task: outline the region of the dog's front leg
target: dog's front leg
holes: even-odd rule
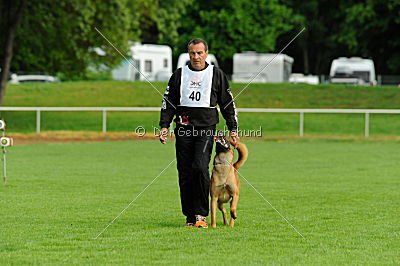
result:
[[[223,202],[218,202],[218,207],[222,213],[223,217],[224,224],[227,225],[228,225],[227,213],[223,205]]]
[[[214,228],[216,228],[216,212],[218,197],[215,195],[211,195],[211,226]]]
[[[235,220],[237,217],[237,212],[236,212],[239,196],[239,194],[235,193],[232,198],[230,209],[231,218],[230,223],[230,227],[234,227]]]

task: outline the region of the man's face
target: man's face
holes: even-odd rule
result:
[[[205,65],[206,59],[208,55],[208,51],[206,51],[205,46],[203,43],[199,43],[197,44],[191,44],[189,47],[189,54],[191,65],[195,70],[201,70],[205,68]]]

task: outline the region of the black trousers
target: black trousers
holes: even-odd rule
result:
[[[215,125],[208,127],[195,127],[187,125],[180,125],[178,124],[174,131],[176,139],[176,150],[177,166],[179,177],[180,194],[181,200],[182,212],[187,218],[187,222],[195,222],[195,215],[208,216],[209,210],[209,193],[210,179],[209,166],[213,145],[213,138],[215,131]]]

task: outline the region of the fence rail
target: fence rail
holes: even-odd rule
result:
[[[307,113],[342,114],[365,114],[365,124],[364,133],[365,137],[369,137],[369,125],[370,121],[369,116],[371,114],[400,114],[400,109],[292,109],[270,108],[237,108],[237,112],[256,113],[299,113],[299,135],[304,137],[304,114]],[[48,111],[95,111],[103,113],[102,126],[102,132],[107,132],[107,112],[118,111],[148,111],[152,112],[156,111],[160,111],[160,107],[0,107],[0,111],[36,111],[36,132],[40,134],[41,128],[41,112]]]

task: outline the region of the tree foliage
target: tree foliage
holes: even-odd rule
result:
[[[275,51],[276,38],[281,34],[293,28],[289,23],[289,19],[291,15],[291,10],[273,0],[262,0],[252,1],[232,0],[232,1],[216,3],[212,1],[197,2],[194,8],[189,9],[184,23],[180,29],[181,35],[179,46],[186,50],[186,45],[189,40],[196,37],[201,37],[208,41],[212,53],[217,54],[218,58],[222,63],[224,69],[230,72],[231,60],[234,53],[245,51],[270,52]]]
[[[359,56],[373,59],[378,73],[382,74],[399,73],[400,69],[400,0],[366,0],[362,1],[354,0],[341,0],[333,2],[326,0],[287,0],[286,5],[297,15],[292,24],[298,29],[299,24],[306,26],[307,30],[298,41],[288,48],[287,52],[295,58],[295,71],[318,74],[327,74],[332,60],[341,56]],[[296,31],[292,31],[280,36],[278,43],[286,42]]]
[[[128,1],[120,0],[109,0],[100,2],[93,0],[62,0],[55,2],[51,0],[30,0],[28,5],[26,14],[23,18],[15,40],[15,55],[11,69],[22,71],[44,71],[53,73],[62,73],[67,77],[82,77],[88,65],[94,62],[98,62],[100,56],[92,49],[99,47],[106,51],[106,56],[101,57],[102,64],[113,65],[120,62],[120,55],[116,54],[95,29],[96,27],[113,43],[123,51],[127,51],[128,40],[138,39],[138,31],[133,30],[138,27],[138,21],[133,19],[132,14],[128,8]]]
[[[27,0],[14,1],[13,4],[10,0],[6,0],[0,3],[0,13],[2,17],[2,21],[0,23],[0,29],[2,32],[2,37],[0,52],[1,50],[0,71],[0,104],[2,103],[5,92],[11,64],[13,55],[13,50],[14,42],[17,30],[22,19],[26,6]]]
[[[339,0],[334,2],[327,0],[256,0],[252,1],[242,0],[219,1],[207,0],[200,1],[188,0],[58,0],[29,0],[15,39],[14,55],[11,67],[12,71],[45,71],[54,74],[61,73],[68,78],[84,76],[89,65],[100,64],[112,67],[121,61],[121,56],[94,30],[95,26],[106,35],[114,45],[124,52],[128,50],[128,41],[141,41],[145,43],[167,44],[173,48],[174,60],[181,53],[186,52],[186,43],[194,37],[201,37],[209,42],[211,52],[216,55],[225,71],[231,72],[232,58],[233,54],[241,51],[276,52],[281,48],[304,26],[307,30],[284,52],[295,58],[294,71],[318,74],[327,74],[332,59],[342,56],[360,56],[374,59],[378,73],[400,73],[400,0]],[[2,0],[0,4],[0,30],[6,33],[8,12]],[[94,47],[100,47],[106,52],[106,56],[100,56],[94,52]],[[4,34],[0,38],[0,43],[4,45]]]
[[[400,73],[400,1],[392,0],[369,0],[362,3],[356,1],[351,5],[344,9],[344,19],[340,25],[341,31],[336,37],[336,41],[343,44],[353,53],[366,57],[371,57],[374,61],[378,69],[378,73]]]
[[[131,4],[132,10],[138,10],[140,29],[140,40],[144,43],[150,43],[165,44],[171,46],[176,55],[182,52],[182,51],[178,45],[182,37],[178,31],[183,28],[188,20],[187,18],[188,14],[188,8],[192,9],[196,5],[193,0],[165,0],[161,1],[157,0],[131,0]]]

